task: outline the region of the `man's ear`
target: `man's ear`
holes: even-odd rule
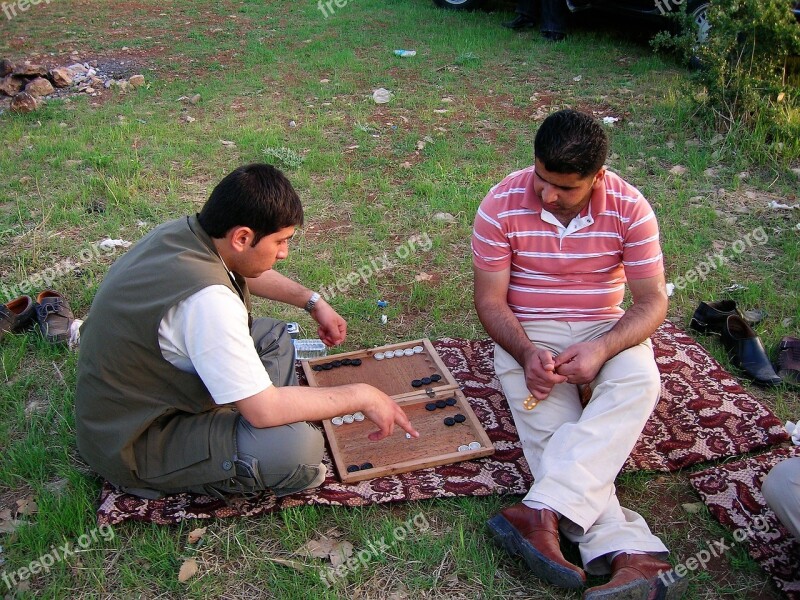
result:
[[[595,189],[601,185],[604,179],[606,171],[606,167],[604,165],[595,175],[592,184],[592,188]]]
[[[225,235],[233,251],[240,252],[250,246],[255,236],[254,232],[251,228],[244,226],[235,226]]]

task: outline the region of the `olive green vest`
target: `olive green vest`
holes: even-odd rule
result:
[[[163,358],[158,341],[158,328],[165,313],[179,302],[210,285],[225,285],[241,297],[249,313],[249,293],[243,278],[237,276],[235,283],[196,217],[187,217],[158,226],[112,265],[97,293],[81,332],[75,405],[78,450],[90,466],[114,484],[127,487],[157,487],[160,481],[169,482],[169,487],[210,483],[232,477],[231,465],[235,452],[234,428],[238,414],[234,408],[216,405],[199,377],[180,370]],[[167,440],[183,439],[180,449],[165,456],[164,448]],[[191,481],[182,482],[178,471],[194,464]],[[209,439],[224,441],[211,447]]]

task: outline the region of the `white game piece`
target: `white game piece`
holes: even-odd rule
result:
[[[352,414],[347,414],[342,417],[344,423],[349,424],[353,423],[354,422],[354,418]]]
[[[470,448],[468,445],[461,445],[458,447],[458,451],[461,452],[465,452],[471,449]]]
[[[394,357],[395,356],[395,352],[390,350],[391,351],[387,351],[383,354],[386,359],[390,359]]]
[[[343,421],[342,417],[338,416],[331,418],[331,423],[335,426],[341,426],[343,422]]]
[[[472,441],[468,446],[470,450],[476,450],[481,448],[482,447],[480,443],[476,441]]]
[[[424,350],[423,346],[419,345],[413,347],[413,352],[418,354],[423,352]]]
[[[411,439],[411,437],[412,437],[410,433],[406,433],[405,435],[406,439]]]
[[[413,348],[407,348],[402,351],[404,356],[410,356],[414,354]]]
[[[364,421],[365,419],[365,415],[361,412],[360,411],[353,414],[353,419],[358,422]]]
[[[377,360],[382,360],[385,358],[385,354],[381,352],[379,352],[374,354],[374,358]]]

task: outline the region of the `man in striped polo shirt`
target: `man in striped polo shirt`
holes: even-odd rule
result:
[[[658,227],[653,211],[640,192],[604,167],[609,143],[603,127],[589,115],[566,109],[547,117],[535,136],[535,165],[511,174],[490,190],[477,211],[472,239],[475,303],[480,320],[495,343],[495,368],[512,411],[535,482],[521,503],[503,510],[487,523],[496,540],[513,554],[520,554],[536,576],[560,587],[579,588],[585,584],[585,571],[567,561],[559,550],[559,531],[579,547],[584,568],[591,574],[613,573],[609,583],[587,590],[583,597],[590,600],[680,598],[687,582],[670,570],[665,545],[651,533],[642,516],[620,506],[613,484],[660,396],[660,380],[649,337],[666,316],[667,300]],[[626,282],[633,302],[625,312],[621,307]]]

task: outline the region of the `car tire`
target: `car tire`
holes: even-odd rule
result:
[[[484,0],[433,0],[434,4],[442,8],[457,10],[473,10],[479,8],[483,1]]]
[[[697,43],[701,44],[705,43],[708,39],[711,27],[708,18],[708,10],[711,3],[707,0],[695,0],[689,2],[687,6],[687,12],[691,17]]]

